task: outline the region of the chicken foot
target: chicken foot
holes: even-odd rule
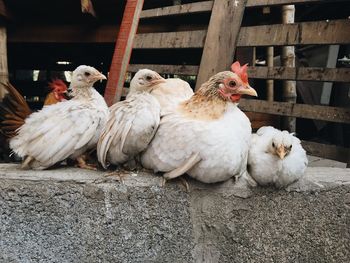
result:
[[[87,164],[85,158],[86,160],[86,156],[84,155],[82,155],[76,159],[78,163],[77,165],[78,167],[83,169],[94,170],[96,171],[97,169],[95,166]]]

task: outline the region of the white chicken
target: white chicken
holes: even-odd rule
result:
[[[232,67],[234,72],[226,71],[218,73],[213,76],[198,89],[191,98],[182,103],[174,110],[163,117],[157,132],[150,145],[142,156],[141,161],[144,167],[156,171],[167,172],[163,175],[165,179],[175,178],[185,173],[198,180],[207,183],[212,183],[224,181],[234,176],[245,176],[251,132],[250,121],[242,111],[236,106],[242,94],[257,96],[256,91],[249,86],[245,64],[242,68],[237,61]]]
[[[296,181],[301,178],[304,174],[308,164],[308,160],[305,151],[302,147],[299,139],[287,131],[281,131],[270,126],[266,126],[259,129],[256,134],[252,134],[252,142],[249,152],[248,165],[250,174],[259,185],[273,185],[279,188],[283,188]]]
[[[132,162],[137,155],[146,148],[152,139],[158,127],[160,121],[161,109],[160,105],[157,99],[150,94],[161,84],[166,81],[158,73],[148,70],[140,70],[135,75],[130,84],[130,92],[125,100],[114,104],[110,108],[110,114],[106,125],[99,139],[97,147],[97,153],[98,159],[104,168],[107,168],[107,161],[112,164],[117,165],[122,164],[128,161]]]
[[[123,164],[128,162],[131,167],[136,156],[141,152],[145,150],[154,136],[160,121],[161,115],[173,108],[181,102],[192,96],[193,92],[188,83],[180,79],[163,79],[157,72],[147,69],[141,69],[135,75],[131,81],[130,86],[130,91],[125,101],[117,103],[110,107],[110,114],[106,125],[100,137],[97,147],[97,153],[98,159],[104,168],[107,168],[107,162],[116,165]]]
[[[25,121],[18,131],[18,135],[10,140],[10,146],[13,151],[21,157],[25,158],[21,168],[45,169],[67,158],[77,159],[78,163],[81,168],[93,168],[86,164],[82,156],[84,152],[96,146],[100,134],[107,120],[108,114],[108,108],[102,96],[93,88],[93,84],[98,80],[106,79],[106,77],[94,68],[89,66],[82,65],[76,68],[73,73],[70,88],[72,99],[57,104],[46,106],[41,110],[30,115]]]
[[[181,79],[177,78],[170,78],[166,79],[163,79],[164,81],[159,82],[152,86],[151,89],[148,89],[147,92],[153,95],[158,101],[160,103],[162,115],[168,112],[173,110],[179,103],[184,101],[192,97],[193,91],[189,84],[185,81]],[[145,76],[149,78],[159,74],[154,71],[147,69],[140,69],[134,77],[131,83],[130,87],[130,91],[127,98],[131,96],[136,92],[143,91],[145,90],[144,81],[141,76]]]

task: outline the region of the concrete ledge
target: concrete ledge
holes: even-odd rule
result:
[[[238,187],[233,181],[212,185],[205,185],[190,180],[191,191],[187,193],[178,181],[169,182],[165,187],[161,187],[161,178],[144,172],[126,173],[123,185],[113,177],[105,177],[106,173],[64,168],[46,171],[26,171],[18,170],[18,165],[6,164],[0,166],[0,262],[347,262],[350,257],[350,169],[313,167],[308,169],[306,179],[291,186],[286,191],[267,188],[258,188],[251,190]]]

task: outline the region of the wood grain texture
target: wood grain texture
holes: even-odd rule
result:
[[[143,10],[140,17],[141,19],[157,17],[176,15],[181,15],[198,13],[203,12],[210,12],[212,9],[213,5],[213,1],[205,1],[201,2],[197,2],[188,4],[169,6],[158,8],[146,10]]]
[[[135,39],[134,48],[137,49],[148,49],[183,48],[199,48],[203,47],[206,34],[206,30],[198,30],[194,31],[175,32],[157,33],[152,33],[138,34]]]
[[[229,70],[233,60],[237,41],[246,4],[246,0],[235,1],[227,0],[215,0],[214,2],[205,42],[198,75],[197,77],[196,88],[197,89],[207,80],[213,75],[224,70]]]
[[[291,24],[285,24],[269,25],[246,27],[242,27],[239,35],[238,46],[268,46],[272,45],[277,46],[291,45],[322,44],[346,44],[350,43],[350,34],[346,34],[345,32],[350,32],[350,19],[339,20],[310,22],[306,22]]]
[[[347,163],[350,157],[350,149],[333,145],[323,144],[314,142],[306,141],[302,141],[302,145],[306,151],[308,155],[318,156],[319,157],[334,160],[341,162]]]
[[[147,64],[130,64],[128,70],[130,72],[136,72],[140,69],[147,68],[155,71],[161,74],[166,74],[189,75],[197,75],[199,66],[183,65],[167,65]]]
[[[241,99],[239,106],[242,110],[247,111],[259,112],[266,113],[283,116],[288,116],[301,118],[321,120],[340,123],[350,123],[350,109],[345,108],[324,106],[315,105],[297,104],[285,102],[269,102],[261,100],[253,100]]]
[[[350,82],[350,68],[329,68],[307,67],[294,68],[284,67],[248,67],[248,73],[250,78],[265,79],[287,80],[318,81],[323,81],[346,82]]]

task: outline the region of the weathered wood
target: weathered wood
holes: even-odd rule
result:
[[[328,68],[306,67],[295,68],[281,67],[271,67],[273,68],[265,67],[248,67],[248,74],[250,78],[265,79],[286,80],[319,81],[344,82],[350,82],[350,68]]]
[[[199,48],[203,47],[206,34],[206,30],[199,30],[195,31],[175,32],[160,33],[156,33],[138,34],[135,39],[134,46],[135,49],[151,49],[174,48]]]
[[[109,106],[116,102],[120,100],[122,93],[124,83],[128,65],[130,60],[134,37],[135,37],[140,15],[143,5],[144,0],[127,0],[121,25],[116,44],[109,72],[110,72],[107,83],[104,96],[106,102]]]
[[[327,121],[341,123],[350,123],[350,109],[346,108],[313,105],[297,104],[285,102],[269,102],[261,100],[253,100],[241,99],[239,106],[242,110],[247,111],[259,112],[266,113],[283,116],[288,116],[301,118],[322,120]]]
[[[341,1],[348,1],[346,0],[248,0],[247,3],[247,7],[259,7],[264,6],[283,5],[287,5],[294,4],[292,5],[299,4],[318,3],[336,2],[336,1],[340,2]]]
[[[7,19],[11,17],[9,12],[5,5],[5,4],[3,0],[0,0],[0,17],[6,18]]]
[[[210,12],[212,9],[213,5],[213,1],[205,1],[201,2],[198,2],[187,4],[171,6],[167,6],[165,7],[146,10],[142,10],[140,18],[142,19],[156,17],[168,16],[175,15],[181,15],[198,13],[203,12]]]
[[[8,80],[8,72],[7,53],[7,42],[6,27],[1,27],[0,25],[0,83],[6,83]],[[2,99],[6,92],[4,88],[0,85],[0,99]]]
[[[205,42],[196,83],[196,89],[198,89],[201,85],[203,83],[216,73],[221,71],[230,69],[234,55],[239,32],[246,4],[246,0],[235,1],[227,0],[214,0],[212,12]]]
[[[183,65],[167,65],[147,64],[130,64],[128,70],[130,72],[136,72],[140,69],[147,68],[155,71],[161,74],[166,74],[189,75],[197,75],[199,66]]]
[[[317,156],[323,158],[334,160],[345,163],[347,163],[349,159],[350,155],[349,156],[350,150],[350,149],[333,145],[322,144],[308,141],[302,141],[302,145],[306,151],[308,153],[306,154]]]
[[[179,6],[170,6],[159,8],[143,10],[141,14],[141,19],[158,17],[166,16],[191,14],[203,12],[211,12],[213,5],[213,1],[204,1],[202,2],[197,2],[188,4],[184,4]],[[334,0],[247,0],[246,7],[253,7],[272,6],[277,5],[296,4],[319,3],[334,2]],[[337,2],[341,1],[341,0],[336,0]],[[347,0],[342,0],[343,2]]]
[[[274,80],[272,79],[268,79],[266,80],[267,92],[267,100],[269,101],[273,101],[274,99]],[[274,51],[274,47],[272,46],[268,47],[267,48],[267,57],[266,62],[267,60],[267,65],[269,68],[273,67]]]
[[[237,46],[269,46],[273,45],[275,46],[309,44],[346,44],[350,43],[350,34],[346,34],[345,32],[350,32],[350,19],[339,20],[310,22],[306,22],[290,24],[285,24],[269,25],[246,27],[242,27],[239,36]]]
[[[297,98],[296,85],[296,81],[292,80],[283,81],[282,94],[283,101],[291,103],[296,103]],[[282,53],[280,57],[282,66],[294,68],[295,66],[295,51],[294,46],[283,46],[282,49]],[[282,20],[283,24],[290,24],[294,23],[295,11],[295,5],[283,5],[282,8]],[[287,130],[291,132],[296,132],[296,118],[287,116],[287,117],[282,118],[282,127]]]

